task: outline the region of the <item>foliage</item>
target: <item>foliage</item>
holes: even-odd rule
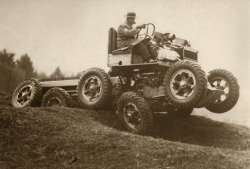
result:
[[[45,72],[37,72],[34,67],[31,59],[29,55],[27,54],[21,55],[20,59],[15,60],[15,53],[9,52],[5,49],[3,49],[0,53],[0,91],[4,91],[5,92],[10,93],[14,90],[18,83],[19,83],[25,79],[28,78],[46,79],[47,78],[61,78],[65,77],[65,74],[63,74],[59,66],[57,67],[53,73],[49,76],[47,76]],[[80,77],[81,73],[77,73],[77,77]],[[74,76],[73,74],[72,77]]]
[[[24,69],[25,75],[26,78],[34,77],[35,74],[33,64],[29,56],[27,55],[29,54],[24,54],[26,55],[22,55],[20,59],[16,61],[17,67],[21,68],[23,71]]]
[[[44,79],[48,78],[47,74],[44,72],[37,73],[36,71],[36,78],[39,79]]]
[[[3,51],[0,51],[0,67],[6,66],[7,67],[14,67],[15,65],[14,58],[15,54],[13,53],[8,53],[6,49],[3,49]]]
[[[75,77],[81,78],[80,77],[82,76],[83,72],[78,72]],[[73,78],[73,75],[72,76]]]
[[[50,78],[62,78],[66,76],[61,72],[61,71],[60,67],[58,66],[55,70],[50,76]]]
[[[2,50],[4,51],[0,51],[0,87],[0,91],[4,91],[9,93],[12,92],[12,91],[19,82],[25,78],[25,73],[22,68],[17,67],[15,61],[14,63],[14,58],[15,54],[13,53],[8,53],[6,49]]]
[[[30,77],[37,78],[47,78],[47,76],[44,72],[40,73],[34,70],[33,64],[30,58],[27,53],[23,55],[16,61],[14,61],[15,54],[7,51],[6,49],[3,49],[3,51],[0,51],[0,91],[5,91],[3,92],[11,93],[20,82],[27,78],[32,78]]]

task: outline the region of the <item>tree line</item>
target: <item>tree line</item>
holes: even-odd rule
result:
[[[3,49],[0,53],[0,91],[6,92],[7,93],[11,93],[19,83],[25,79],[30,78],[42,79],[51,78],[62,78],[66,76],[61,72],[59,65],[52,74],[48,76],[46,73],[42,72],[38,73],[35,69],[31,60],[28,54],[21,55],[20,59],[14,60],[15,54],[16,53],[9,52],[8,53],[6,49]]]

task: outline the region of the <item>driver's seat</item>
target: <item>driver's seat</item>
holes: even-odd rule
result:
[[[114,28],[110,28],[109,30],[108,49],[108,66],[123,65],[129,65],[134,64],[143,63],[141,56],[135,55],[133,55],[133,46],[139,43],[139,41],[134,44],[132,44],[129,46],[117,49],[117,33],[115,29]]]
[[[117,45],[117,33],[115,29],[114,28],[110,28],[109,31],[109,41],[108,46],[109,44],[108,49],[108,54],[118,55],[124,53],[132,53],[132,51],[133,50],[128,50],[130,48],[132,49],[132,47],[128,46],[123,48],[119,48],[118,50]],[[128,51],[126,51],[127,49]]]

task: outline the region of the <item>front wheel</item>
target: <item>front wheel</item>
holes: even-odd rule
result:
[[[202,100],[206,93],[207,89],[207,81],[205,73],[198,64],[192,62],[184,61],[180,61],[173,64],[166,73],[163,81],[164,89],[166,99],[170,104],[179,109],[191,109],[193,108]]]
[[[118,103],[118,110],[121,121],[122,121],[127,129],[131,132],[136,134],[140,134],[142,135],[150,133],[153,125],[153,116],[151,111],[148,105],[144,99],[142,97],[138,96],[133,92],[126,92],[121,95],[121,96]]]
[[[223,113],[228,111],[234,107],[238,100],[239,96],[239,86],[237,80],[233,75],[231,72],[224,70],[220,69],[216,69],[209,72],[208,80],[211,85],[211,86],[224,91],[224,94],[221,95],[219,99],[215,100],[212,104],[205,108],[214,113]]]

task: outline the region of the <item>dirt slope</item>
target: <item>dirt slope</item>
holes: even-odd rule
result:
[[[26,108],[18,109],[4,106],[0,106],[0,169],[15,168],[86,168],[139,168],[143,169],[148,168],[191,168],[224,168],[228,169],[243,168],[250,168],[250,129],[245,127],[217,122],[205,118],[194,116],[184,119],[178,119],[164,115],[155,115],[155,128],[152,136],[139,136],[122,131],[123,129],[115,115],[108,112],[94,111],[78,109],[73,109],[56,107],[52,108]]]

